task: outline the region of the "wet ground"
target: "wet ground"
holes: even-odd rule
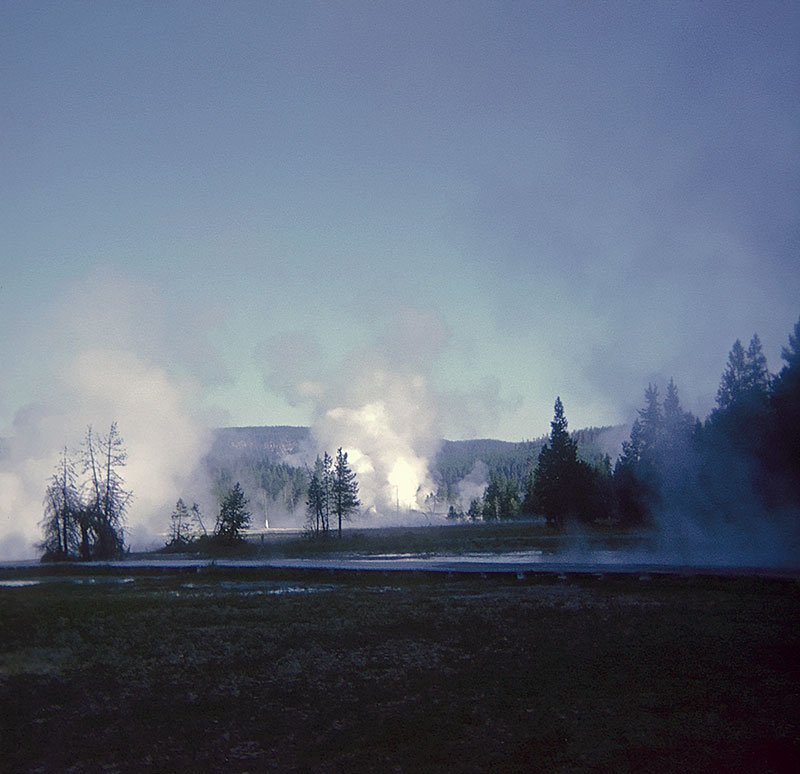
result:
[[[305,564],[300,568],[235,563],[185,564],[61,568],[37,577],[6,577],[0,589],[0,753],[3,772],[315,772],[730,772],[793,772],[800,768],[800,585],[796,580],[724,574],[574,571],[456,572],[446,569],[397,571],[330,568]]]

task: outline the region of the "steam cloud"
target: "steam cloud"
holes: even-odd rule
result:
[[[106,433],[112,421],[116,421],[128,452],[128,463],[120,472],[134,497],[127,519],[126,541],[133,548],[149,546],[165,528],[175,500],[182,493],[209,446],[210,435],[192,407],[192,387],[187,380],[178,378],[169,372],[168,336],[159,347],[156,300],[152,293],[102,271],[94,274],[88,281],[65,292],[65,300],[53,307],[42,329],[32,332],[31,337],[52,337],[51,349],[41,342],[33,342],[34,352],[53,352],[48,379],[39,385],[33,400],[17,410],[11,427],[0,429],[0,559],[31,558],[37,556],[45,486],[54,471],[61,450],[66,446],[72,451],[81,444],[88,424],[98,433]],[[97,299],[115,299],[99,314]],[[67,313],[68,309],[87,310],[86,316]]]
[[[363,511],[389,519],[397,519],[398,513],[422,509],[427,495],[436,488],[430,474],[430,465],[441,441],[440,419],[442,398],[432,385],[431,366],[449,341],[450,333],[444,323],[431,311],[417,308],[395,309],[385,323],[384,330],[368,347],[352,352],[333,368],[316,357],[320,350],[313,335],[297,333],[271,339],[258,348],[265,367],[264,377],[267,388],[280,389],[290,402],[310,404],[313,412],[312,436],[315,444],[309,456],[343,447],[358,478]]]

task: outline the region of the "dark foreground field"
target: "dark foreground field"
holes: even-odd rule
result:
[[[308,573],[301,577],[264,570],[245,572],[211,568],[201,573],[53,578],[32,587],[0,587],[0,770],[4,772],[260,772],[264,771],[379,772],[797,772],[800,766],[800,584],[790,580],[541,575],[527,578]]]

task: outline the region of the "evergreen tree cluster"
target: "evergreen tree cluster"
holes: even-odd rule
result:
[[[243,538],[242,532],[250,525],[251,515],[247,508],[248,501],[240,484],[237,482],[222,499],[215,527],[214,536],[217,542],[226,543],[235,543]]]
[[[263,496],[270,504],[269,511],[293,513],[302,502],[306,494],[307,478],[305,469],[293,466],[285,462],[277,462],[261,451],[256,451],[254,457],[244,453],[241,457],[230,456],[206,461],[206,473],[214,484],[214,489],[220,498],[226,494],[238,479],[248,490],[259,494],[258,503]]]
[[[317,456],[313,470],[308,471],[307,508],[306,530],[312,536],[328,537],[332,517],[336,518],[338,534],[341,538],[343,520],[348,518],[361,504],[358,498],[358,482],[355,474],[349,466],[347,453],[340,447],[334,459],[325,451],[322,457]]]
[[[244,541],[244,533],[251,523],[251,514],[248,508],[249,502],[240,483],[236,483],[224,490],[220,490],[218,511],[212,534],[209,535],[198,504],[194,503],[191,507],[187,506],[183,498],[179,498],[171,515],[167,541],[164,548],[166,552],[191,551],[221,548],[225,550]]]
[[[591,463],[582,458],[576,436],[569,433],[563,402],[557,397],[550,434],[535,459],[531,456],[523,483],[497,468],[491,475],[482,498],[473,498],[465,514],[451,505],[447,516],[452,519],[489,520],[512,518],[522,515],[542,516],[556,528],[569,522],[604,523],[632,526],[651,523],[657,513],[672,509],[690,512],[708,520],[729,520],[744,507],[764,509],[767,514],[800,506],[800,319],[782,352],[784,366],[777,375],[770,374],[759,337],[754,335],[746,349],[738,339],[730,351],[711,414],[703,423],[681,407],[677,385],[670,379],[662,400],[657,385],[648,385],[640,411],[613,467],[608,455],[594,454]]]
[[[523,487],[530,470],[530,459],[539,453],[545,439],[517,443],[487,439],[477,439],[466,441],[444,441],[437,455],[432,473],[437,484],[437,498],[441,501],[455,504],[459,499],[459,482],[470,475],[478,462],[486,466],[487,474],[490,479],[499,474],[516,483],[518,487]]]

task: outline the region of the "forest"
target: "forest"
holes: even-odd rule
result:
[[[466,517],[476,519],[512,518],[521,515],[540,515],[557,528],[570,521],[588,524],[606,523],[624,527],[651,524],[666,512],[689,512],[699,519],[720,524],[737,520],[743,512],[781,520],[800,505],[800,320],[782,351],[783,367],[778,374],[770,374],[758,334],[754,334],[746,349],[740,340],[735,340],[718,388],[715,407],[704,422],[681,408],[677,384],[669,380],[662,399],[657,385],[650,384],[645,391],[643,405],[615,462],[606,455],[594,460],[582,458],[579,439],[569,433],[565,409],[560,398],[556,398],[550,436],[530,463],[523,481],[513,468],[494,470],[482,498],[471,501]],[[451,508],[449,515],[458,519],[463,515]]]

